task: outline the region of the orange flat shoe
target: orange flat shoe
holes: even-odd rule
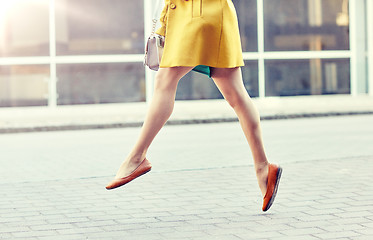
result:
[[[273,164],[269,164],[268,169],[268,171],[267,190],[263,200],[263,205],[262,209],[264,212],[268,210],[271,206],[276,196],[279,183],[281,177],[282,169],[282,168]]]
[[[123,178],[121,178],[115,179],[106,186],[106,189],[109,190],[122,186],[128,183],[138,177],[144,174],[145,174],[151,170],[151,163],[145,158],[135,170],[129,175]]]

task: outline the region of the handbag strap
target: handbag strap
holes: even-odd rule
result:
[[[161,6],[161,0],[157,0],[156,3],[153,13],[152,18],[152,22],[153,22],[152,26],[152,30],[151,35],[154,35],[155,34],[156,26],[160,13],[161,8],[162,4]]]

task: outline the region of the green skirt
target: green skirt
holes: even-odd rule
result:
[[[191,70],[207,75],[210,79],[211,77],[211,70],[209,66],[201,65],[196,66],[194,69]]]

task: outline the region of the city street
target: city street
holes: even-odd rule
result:
[[[104,187],[113,177],[135,141],[140,129],[132,128],[0,134],[1,191],[0,206],[0,239],[147,239],[186,239],[190,240],[231,239],[373,239],[373,115],[308,118],[262,121],[263,137],[269,161],[280,164],[284,169],[276,200],[270,210],[264,214],[261,210],[262,199],[256,180],[250,150],[238,122],[165,126],[155,140],[148,153],[148,158],[154,167],[151,172],[119,189],[108,191]]]

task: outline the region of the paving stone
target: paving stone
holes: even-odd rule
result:
[[[215,226],[218,224],[214,225],[213,224],[207,225],[205,225],[193,224],[185,222],[182,227],[174,227],[175,230],[179,232],[190,232],[188,231],[195,232],[204,232],[205,235],[205,231],[210,230],[219,230],[219,227]]]
[[[244,230],[240,230],[240,232],[236,232],[234,235],[242,239],[275,239],[285,236],[277,231],[259,232],[254,232],[250,230],[248,230],[242,229]]]
[[[134,224],[127,224],[117,223],[115,224],[106,226],[102,226],[103,232],[112,232],[116,231],[120,232],[124,232],[128,230],[136,230],[140,231],[145,228],[147,224],[152,224],[150,223],[146,223],[146,225],[142,223]]]
[[[354,230],[354,231],[362,235],[373,235],[373,229],[371,228],[356,228],[352,230]]]
[[[233,234],[224,234],[226,235],[217,236],[213,236],[197,237],[189,238],[187,239],[193,240],[204,240],[208,239],[215,240],[241,240],[243,239],[236,236]],[[178,239],[185,239],[187,238],[182,237],[180,238],[175,238]]]
[[[38,240],[38,237],[30,237],[32,236],[24,237],[16,237],[14,236],[10,239],[15,240]],[[51,236],[47,236],[50,238],[51,238]]]
[[[52,240],[50,239],[57,240],[76,240],[87,239],[86,237],[81,235],[82,234],[78,234],[72,235],[74,234],[71,234],[67,235],[56,235],[52,237],[50,236],[45,236],[43,237],[41,236],[36,239],[41,240]],[[88,239],[90,239],[89,237]]]
[[[51,238],[56,235],[57,235],[56,231],[52,230],[39,230],[41,231],[36,231],[18,232],[13,232],[12,235],[16,238],[23,238],[38,237],[49,236]]]
[[[358,237],[362,235],[358,233],[353,231],[344,231],[342,232],[336,232],[322,233],[318,233],[312,234],[315,236],[322,239],[331,239],[346,238],[350,238],[355,239],[353,238]]]
[[[75,228],[63,229],[57,229],[58,234],[64,235],[69,234],[81,234],[83,235],[89,233],[95,233],[102,232],[102,228],[98,227],[87,227],[83,228],[73,227]]]
[[[373,239],[373,234],[369,235],[360,236],[354,237],[350,239],[357,240],[369,240]]]
[[[45,223],[41,225],[30,226],[30,229],[33,230],[37,231],[44,230],[50,230],[65,229],[69,229],[74,228],[74,225],[70,223],[58,224],[53,224]]]
[[[30,230],[30,228],[25,226],[22,226],[20,223],[18,226],[12,227],[6,227],[2,225],[0,225],[1,226],[0,231],[1,234],[11,233],[18,232],[29,232]]]
[[[276,240],[297,240],[301,239],[304,240],[319,240],[321,239],[311,235],[305,235],[299,236],[299,235],[297,236],[289,236],[277,237]]]
[[[314,227],[312,228],[293,229],[281,230],[279,232],[287,236],[298,236],[309,235],[319,233],[325,233],[326,231],[320,228]]]
[[[0,232],[0,239],[10,239],[14,236],[10,233],[5,233],[7,232],[3,233],[5,232]]]
[[[207,240],[209,238],[206,236],[210,236],[207,233],[198,231],[188,231],[186,232],[173,232],[163,233],[161,234],[164,239],[173,239],[174,237],[177,238],[192,238],[196,237],[205,236]]]

